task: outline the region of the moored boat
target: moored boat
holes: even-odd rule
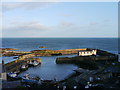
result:
[[[8,73],[7,74],[8,80],[18,80],[22,78],[20,77],[16,74],[17,73],[12,72]]]
[[[33,62],[30,60],[28,63],[28,64],[30,67],[33,66]]]
[[[20,72],[20,70],[16,69],[18,70],[14,71],[14,73],[19,74]]]
[[[38,61],[34,61],[33,64],[33,66],[38,66],[40,63]]]
[[[28,65],[22,65],[20,69],[23,71],[27,70],[28,69]]]
[[[40,85],[41,83],[41,79],[38,77],[30,77],[29,74],[26,74],[22,77],[21,84],[25,85],[23,84],[33,86]]]
[[[34,60],[35,61],[31,61],[27,64],[30,66],[38,66],[40,63],[38,61]]]

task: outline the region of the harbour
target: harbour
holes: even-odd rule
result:
[[[110,74],[111,72],[104,73],[104,71],[106,67],[109,67],[109,65],[114,66],[113,63],[116,65],[118,60],[118,56],[116,53],[112,53],[108,51],[94,48],[86,48],[70,49],[60,49],[62,50],[57,49],[57,50],[45,48],[32,50],[27,51],[25,50],[19,51],[19,48],[16,52],[16,50],[12,51],[9,52],[8,47],[7,49],[7,53],[4,52],[3,55],[4,53],[3,57],[10,58],[14,58],[15,60],[11,61],[14,63],[10,64],[12,62],[5,63],[7,73],[16,71],[16,73],[18,68],[18,71],[20,67],[25,64],[29,64],[32,62],[29,60],[34,60],[39,59],[37,60],[41,63],[37,66],[34,66],[36,67],[30,65],[24,72],[24,70],[19,73],[18,75],[19,77],[23,77],[25,74],[29,74],[31,78],[32,77],[37,77],[41,78],[41,80],[45,81],[43,85],[42,83],[40,87],[38,84],[37,88],[48,87],[61,88],[65,87],[76,88],[81,88],[86,86],[88,82],[91,82],[87,85],[92,84],[94,87],[97,82],[98,81],[102,80],[103,82],[101,83],[104,83],[104,79],[105,80],[112,78],[113,78],[114,74],[118,75],[117,76],[120,75],[115,73],[111,74]],[[84,56],[79,56],[78,52],[81,51],[83,51],[87,53],[88,51],[92,51],[93,50],[97,50],[97,54],[96,55]],[[20,81],[18,80],[19,85],[17,86],[25,86],[20,82],[21,80],[20,78]],[[13,81],[7,81],[13,83],[17,80]],[[81,68],[84,70],[80,70],[79,72],[79,68]],[[81,85],[78,85],[79,82],[81,82]],[[74,83],[69,83],[72,81],[74,81]],[[57,82],[54,82],[54,80],[57,80]],[[33,86],[29,86],[34,88],[36,88]],[[98,79],[96,78],[100,78],[100,80]],[[3,48],[4,50],[6,49],[4,48]],[[104,67],[104,68],[101,67],[105,66]],[[116,76],[114,77],[117,78]],[[44,46],[43,44],[42,46]],[[87,55],[86,53],[85,55]],[[102,71],[103,73],[101,73]],[[119,73],[118,71],[117,73]],[[49,72],[49,76],[48,74]],[[84,76],[84,80],[83,78]],[[54,85],[55,83],[55,87]],[[33,52],[34,51],[36,52]],[[62,60],[64,61],[61,61]],[[119,66],[119,63],[118,64]],[[98,74],[95,74],[96,73]],[[100,76],[102,77],[99,77]],[[46,85],[47,83],[47,86]]]

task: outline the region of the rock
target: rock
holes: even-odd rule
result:
[[[41,48],[46,48],[48,47],[42,46],[38,47]]]
[[[0,50],[6,51],[13,50],[17,50],[19,49],[9,48],[0,48]]]
[[[22,55],[31,54],[31,52],[19,51],[3,51],[2,54],[2,56],[18,56]]]

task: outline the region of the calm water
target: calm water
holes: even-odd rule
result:
[[[118,54],[118,39],[116,38],[3,38],[2,41],[2,47],[5,48],[13,48],[20,49],[17,51],[27,51],[36,50],[40,49],[39,46],[46,46],[48,50],[49,49],[53,50],[66,49],[84,48],[96,48],[101,49],[114,53]],[[40,57],[42,60],[42,64],[39,66],[34,68],[30,68],[26,71],[20,74],[21,75],[25,74],[26,73],[30,73],[32,75],[39,76],[43,78],[44,79],[54,79],[52,78],[56,77],[60,80],[61,79],[63,79],[68,75],[73,72],[72,70],[77,68],[77,66],[70,64],[65,64],[59,65],[55,63],[56,57],[58,57],[59,56],[54,56],[52,57]],[[3,60],[5,60],[5,63],[12,61],[13,61],[13,57],[3,57]],[[70,54],[69,56],[71,56]]]

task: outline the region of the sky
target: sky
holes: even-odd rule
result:
[[[118,3],[116,2],[4,2],[2,5],[2,37],[31,37],[29,38],[36,37],[81,37],[85,38],[92,37],[117,37],[118,35]]]

